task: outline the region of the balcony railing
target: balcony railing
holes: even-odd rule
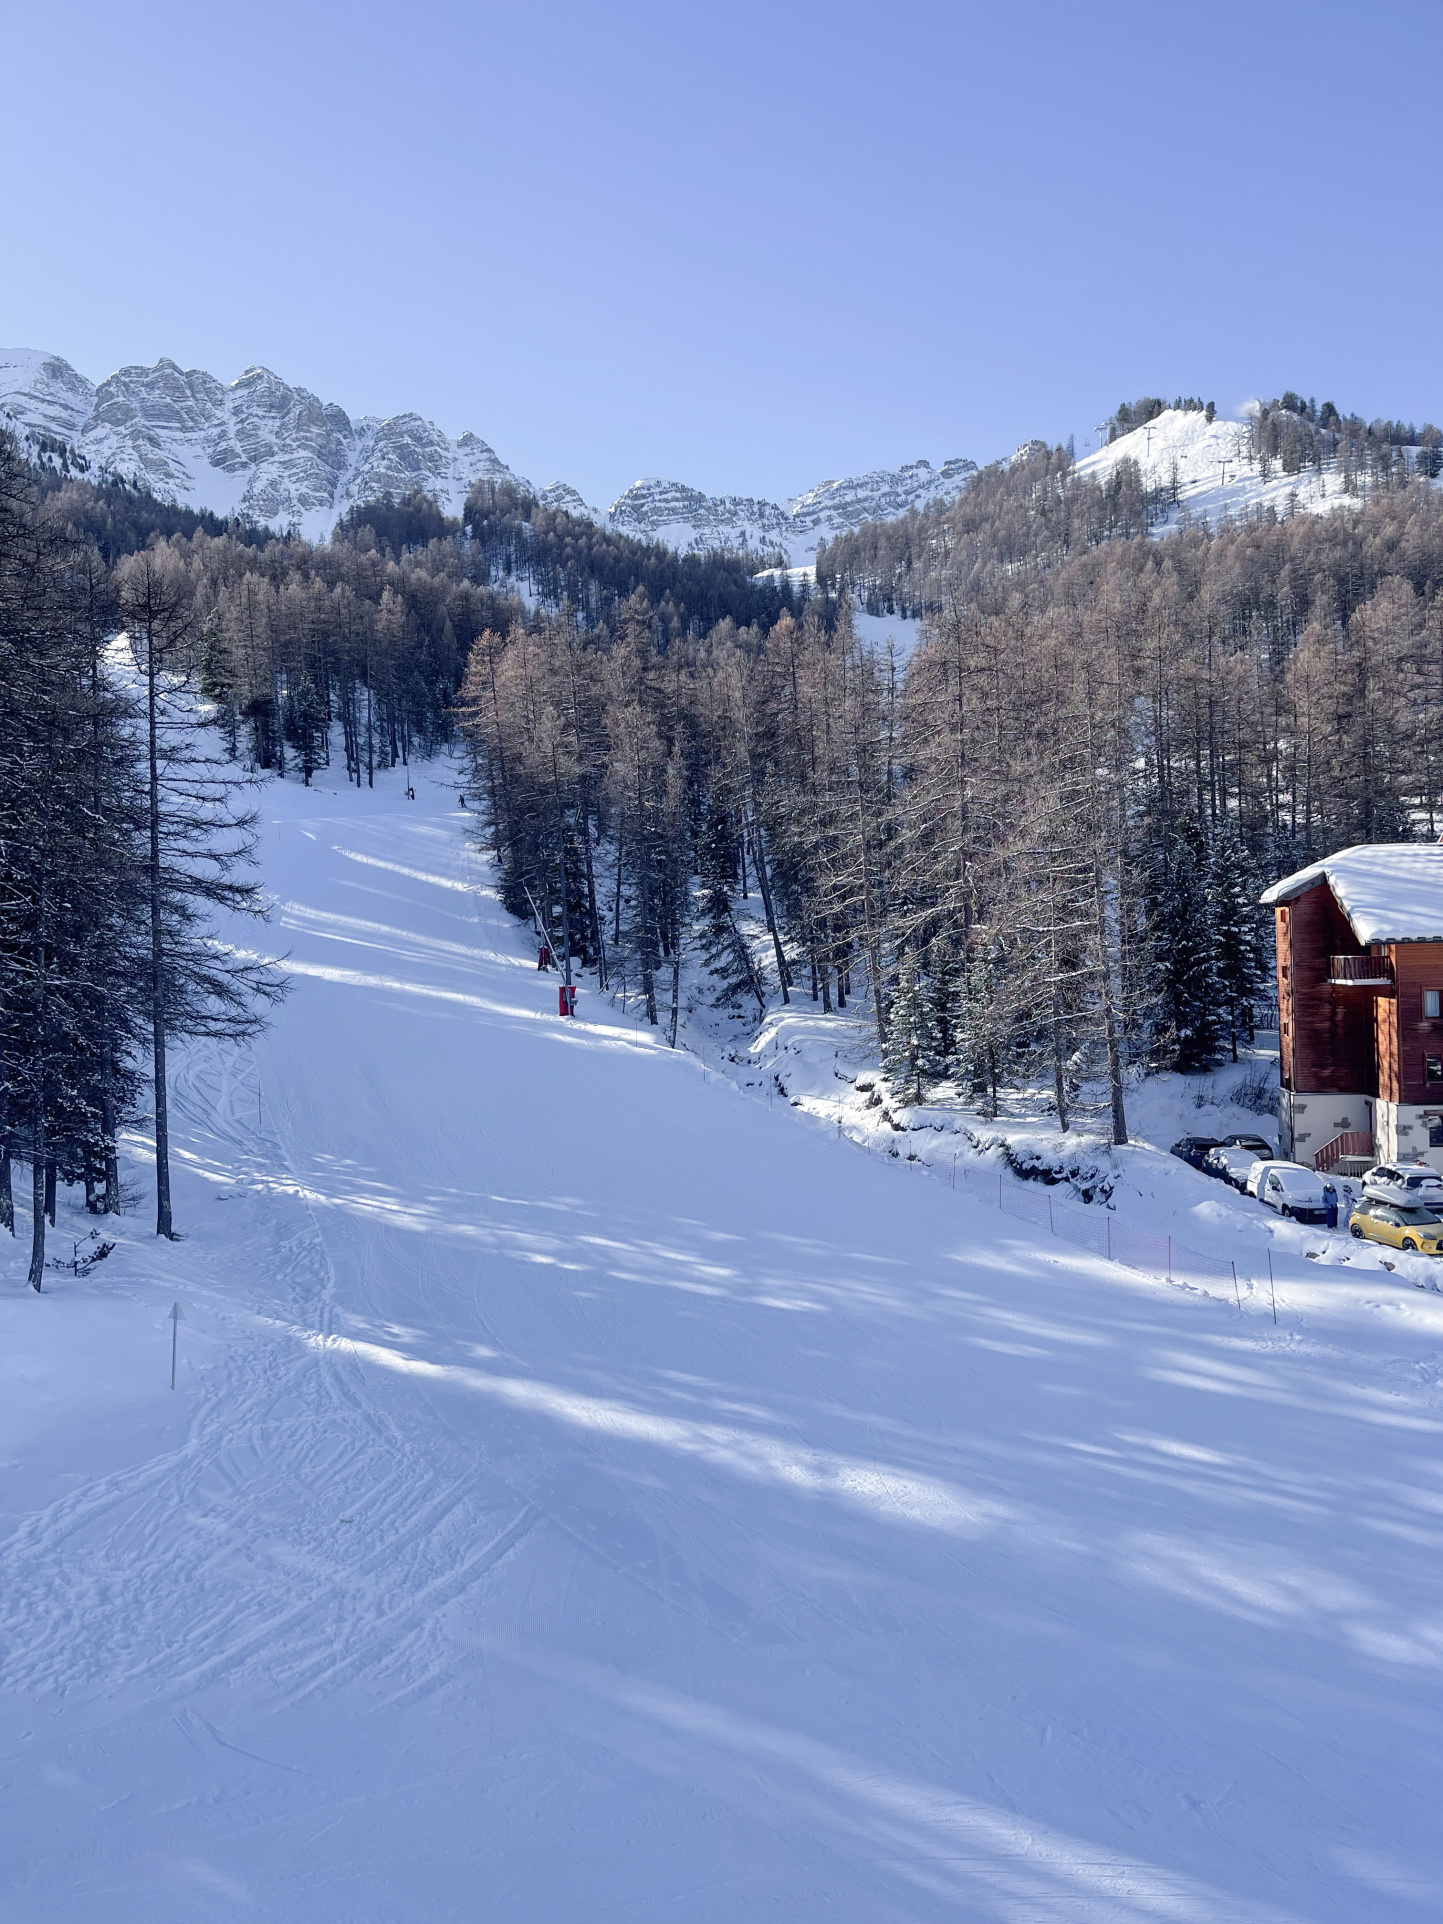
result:
[[[1351,1162],[1360,1165],[1356,1169],[1338,1171],[1342,1173],[1362,1174],[1374,1160],[1374,1140],[1371,1132],[1352,1131],[1339,1134],[1316,1153],[1314,1160],[1314,1170],[1320,1174],[1339,1169],[1340,1163]]]
[[[1389,957],[1369,954],[1334,955],[1330,959],[1329,983],[1333,985],[1372,986],[1392,986],[1394,979],[1393,965]]]

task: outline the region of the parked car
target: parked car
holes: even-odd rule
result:
[[[1361,1182],[1364,1199],[1404,1206],[1420,1206],[1443,1209],[1443,1177],[1425,1162],[1379,1164],[1368,1171]]]
[[[1183,1160],[1193,1167],[1200,1169],[1204,1158],[1208,1151],[1221,1145],[1219,1139],[1209,1136],[1185,1136],[1171,1146],[1170,1154]]]
[[[1325,1179],[1316,1172],[1294,1163],[1273,1161],[1263,1165],[1255,1193],[1260,1201],[1283,1216],[1305,1223],[1325,1223],[1328,1215],[1328,1199],[1325,1193]],[[1336,1191],[1333,1204],[1336,1210]]]
[[[1241,1191],[1245,1188],[1248,1174],[1254,1162],[1258,1160],[1258,1152],[1252,1147],[1223,1143],[1209,1150],[1204,1157],[1201,1166],[1204,1173],[1222,1179]]]
[[[1396,1205],[1366,1200],[1350,1215],[1348,1227],[1353,1238],[1374,1240],[1405,1251],[1437,1255],[1443,1254],[1443,1216],[1423,1205]]]
[[[1227,1134],[1222,1140],[1222,1146],[1227,1147],[1236,1146],[1251,1150],[1254,1156],[1262,1158],[1276,1159],[1276,1145],[1259,1135],[1246,1132]]]

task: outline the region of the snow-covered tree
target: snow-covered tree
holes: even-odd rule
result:
[[[900,957],[887,1022],[887,1046],[883,1066],[897,1093],[907,1102],[921,1103],[929,1086],[943,1078],[947,1072],[932,986],[920,972],[915,955],[908,949]]]

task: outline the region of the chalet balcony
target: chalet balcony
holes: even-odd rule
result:
[[[1352,986],[1378,988],[1391,988],[1394,980],[1393,964],[1388,957],[1369,954],[1351,954],[1330,956],[1329,983],[1334,986]]]

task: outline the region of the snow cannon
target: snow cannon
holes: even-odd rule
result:
[[[576,1012],[576,988],[572,985],[559,985],[559,1014],[564,1017],[574,1016]]]

